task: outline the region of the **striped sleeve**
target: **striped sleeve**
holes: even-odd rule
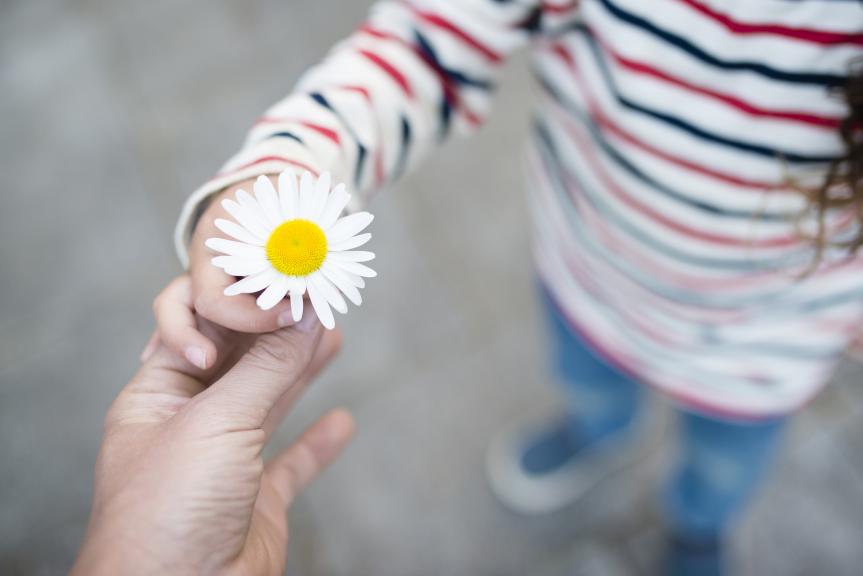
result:
[[[374,192],[397,179],[452,133],[468,134],[481,124],[488,112],[496,78],[506,56],[527,42],[546,8],[556,20],[566,11],[573,12],[576,4],[560,0],[556,4],[537,0],[407,0],[380,2],[374,5],[366,22],[349,37],[335,46],[323,61],[305,72],[292,93],[269,109],[254,125],[240,151],[231,158],[214,178],[197,190],[184,205],[174,238],[180,259],[186,264],[186,245],[197,217],[211,195],[235,183],[260,175],[277,173],[289,167],[313,172],[330,171],[336,180],[345,182],[353,192],[352,209],[363,205]]]

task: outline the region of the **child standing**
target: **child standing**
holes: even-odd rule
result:
[[[274,329],[287,312],[283,306],[266,313],[256,310],[252,296],[225,298],[220,292],[232,280],[211,265],[202,240],[217,234],[212,223],[222,210],[212,198],[262,174],[273,175],[287,168],[332,173],[360,198],[395,180],[453,133],[471,133],[486,117],[500,64],[515,50],[529,44],[540,94],[526,165],[533,201],[534,249],[559,372],[566,391],[566,416],[513,436],[497,446],[491,459],[492,484],[503,500],[522,512],[548,512],[572,502],[611,466],[634,429],[645,383],[673,397],[682,412],[683,447],[662,499],[675,548],[674,570],[719,573],[722,537],[732,517],[761,478],[788,415],[808,401],[828,379],[863,317],[863,261],[852,254],[861,237],[861,173],[853,165],[861,140],[859,124],[845,120],[862,105],[849,80],[852,62],[863,54],[863,7],[849,0],[408,0],[376,4],[367,22],[303,76],[294,92],[271,108],[252,129],[243,149],[185,205],[178,227],[177,248],[189,264],[197,313],[227,327],[251,331]],[[212,361],[212,348],[200,334],[159,321],[163,339],[200,366]]]

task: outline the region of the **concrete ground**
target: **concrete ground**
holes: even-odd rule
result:
[[[171,248],[171,232],[182,199],[232,152],[255,117],[290,87],[299,72],[360,21],[368,2],[331,0],[177,1],[0,1],[0,439],[0,574],[59,574],[70,566],[84,531],[102,414],[130,375],[152,326],[149,301],[179,268]],[[542,354],[544,336],[535,300],[519,171],[519,148],[527,126],[530,86],[522,57],[509,65],[492,121],[474,140],[454,143],[374,204],[378,278],[369,283],[363,307],[346,316],[344,353],[303,401],[277,439],[283,444],[330,405],[347,405],[358,419],[358,436],[342,460],[302,497],[293,510],[289,573],[299,575],[447,576],[480,575],[632,575],[657,573],[660,538],[652,496],[673,446],[671,433],[660,450],[597,489],[587,501],[552,517],[524,518],[505,511],[492,497],[483,478],[483,453],[494,432],[511,420],[550,409],[556,402]],[[863,371],[848,364],[835,383],[796,419],[772,481],[742,522],[734,545],[737,573],[755,575],[859,574],[863,561]]]

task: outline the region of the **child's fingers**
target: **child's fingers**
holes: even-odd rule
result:
[[[256,296],[249,294],[225,296],[224,289],[237,280],[206,261],[195,266],[192,271],[195,290],[194,308],[200,315],[217,324],[233,330],[248,333],[259,333],[270,332],[294,324],[288,300],[283,300],[269,310],[261,310],[256,303]]]
[[[192,290],[188,275],[183,274],[172,281],[155,299],[153,307],[158,327],[159,339],[170,349],[200,369],[206,369],[214,364],[217,354],[216,345],[198,330],[192,302]]]

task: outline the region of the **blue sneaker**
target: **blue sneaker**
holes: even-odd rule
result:
[[[487,455],[487,471],[492,492],[509,508],[522,514],[537,514],[548,513],[561,509],[575,502],[590,489],[612,473],[626,466],[650,435],[638,433],[645,427],[646,418],[638,417],[634,421],[609,431],[600,438],[586,440],[574,430],[569,419],[564,418],[539,426],[519,427],[504,431],[493,442]]]

